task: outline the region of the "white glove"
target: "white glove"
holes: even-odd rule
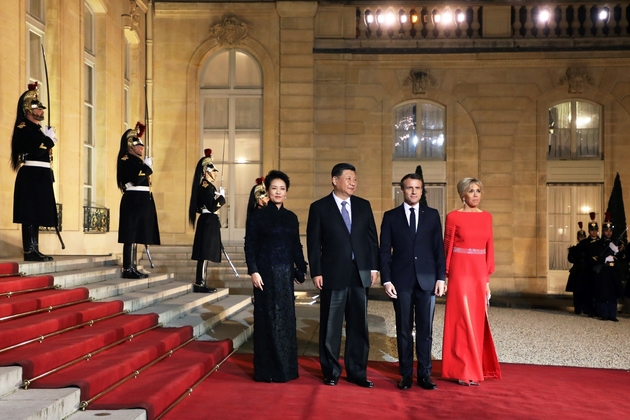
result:
[[[55,144],[56,144],[58,140],[57,139],[54,130],[54,128],[50,126],[46,126],[45,130],[44,131],[45,135],[50,138],[53,142]]]
[[[616,254],[618,253],[619,249],[613,242],[610,242],[609,244],[609,248]]]
[[[612,262],[614,261],[614,257],[612,256],[608,256],[605,258],[605,262],[608,263],[608,262]]]
[[[223,187],[220,187],[218,191],[215,192],[216,197],[217,196],[221,196],[225,198],[225,191]]]
[[[152,157],[145,157],[144,162],[144,164],[152,168],[153,164]]]

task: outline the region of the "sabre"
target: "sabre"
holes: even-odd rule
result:
[[[50,93],[48,72],[47,67],[47,63],[45,51],[43,44],[41,44],[41,48],[42,52],[46,83],[47,99],[47,111],[48,109],[47,118],[47,124],[49,128],[51,127],[50,122]],[[57,235],[59,241],[61,245],[62,250],[66,248],[63,240],[61,236],[57,221],[55,225],[55,231]],[[51,174],[52,182],[55,182],[53,170],[51,165]],[[50,153],[50,160],[52,165],[53,157],[51,148]]]
[[[147,256],[150,263],[150,267],[153,268],[155,268],[155,266],[152,260],[151,253],[150,255],[149,249],[147,244],[145,244],[145,251]]]
[[[236,269],[228,255],[222,243],[221,245],[221,249],[232,269],[234,273],[236,278],[240,277]]]

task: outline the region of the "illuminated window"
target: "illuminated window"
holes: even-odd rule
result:
[[[589,159],[601,157],[601,117],[602,111],[601,106],[589,102],[573,100],[561,103],[549,108],[549,130],[548,159]]]
[[[426,101],[414,101],[394,108],[394,117],[393,160],[421,160],[425,159],[438,160],[445,160],[445,107]]]

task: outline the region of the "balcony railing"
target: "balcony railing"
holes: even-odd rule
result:
[[[563,38],[616,37],[630,37],[630,9],[628,3],[591,3],[575,2],[567,4],[496,6],[445,4],[431,6],[424,5],[412,6],[370,5],[356,7],[356,39],[470,39],[487,37],[497,27],[508,28],[504,36],[494,33],[489,37],[520,38]],[[484,7],[489,12],[484,17]],[[485,26],[490,29],[486,35]]]
[[[109,232],[110,218],[110,210],[107,208],[98,207],[84,206],[84,216],[83,231],[91,233],[104,233]]]

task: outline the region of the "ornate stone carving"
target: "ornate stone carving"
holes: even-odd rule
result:
[[[565,76],[561,77],[560,81],[560,85],[565,85],[563,84],[568,83],[568,94],[582,94],[585,84],[593,86],[594,82],[588,71],[585,67],[568,67],[565,73]]]
[[[409,75],[403,82],[403,86],[412,86],[412,92],[415,94],[419,94],[421,95],[426,94],[426,88],[430,86],[433,87],[437,86],[436,82],[427,72],[423,71],[415,71],[412,69],[409,74]]]
[[[210,29],[210,36],[218,41],[221,46],[236,46],[244,39],[248,37],[252,26],[240,21],[237,17],[224,17],[221,21],[212,25]]]
[[[140,14],[138,10],[138,6],[135,0],[130,0],[130,7],[129,16],[131,17],[132,23],[134,27],[138,27],[139,25]]]

